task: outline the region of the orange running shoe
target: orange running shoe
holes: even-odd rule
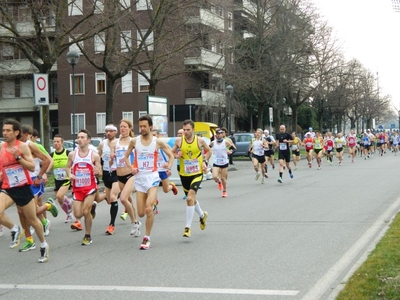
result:
[[[222,193],[222,198],[227,198],[227,192],[225,191],[223,192]]]
[[[223,190],[223,186],[221,181],[219,181],[218,186],[218,190],[222,191]]]
[[[71,229],[74,230],[81,231],[83,229],[82,226],[82,225],[80,221],[74,221],[76,222],[71,225]]]
[[[177,195],[178,194],[178,190],[176,186],[173,182],[170,182],[170,183],[172,187],[172,191],[174,195]]]
[[[115,230],[115,226],[111,225],[109,225],[106,231],[107,234],[112,235],[113,235]]]

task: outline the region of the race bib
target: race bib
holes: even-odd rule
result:
[[[139,171],[153,171],[154,167],[154,154],[146,153],[142,153],[137,156],[138,167]]]
[[[53,173],[55,177],[56,180],[65,180],[67,177],[66,170],[63,168],[57,168],[55,169],[54,169]]]
[[[280,143],[279,145],[279,149],[282,150],[287,150],[287,144],[285,143]]]
[[[199,165],[199,161],[196,157],[195,159],[188,160],[184,160],[184,169],[186,174],[193,174],[198,173],[200,172]]]
[[[88,169],[80,169],[82,170],[77,170],[75,176],[75,186],[78,187],[86,187],[91,185],[91,177],[90,170]]]
[[[9,184],[10,187],[17,187],[26,185],[28,182],[28,180],[24,171],[23,167],[20,165],[16,165],[14,166],[6,167],[5,170],[6,174]]]

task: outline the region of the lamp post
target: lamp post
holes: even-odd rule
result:
[[[233,86],[229,85],[227,86],[226,87],[226,92],[228,99],[228,113],[228,119],[227,117],[228,123],[227,127],[228,133],[229,135],[231,131],[231,96],[233,93]]]
[[[67,59],[68,63],[72,66],[72,80],[73,84],[72,89],[72,115],[73,113],[72,120],[73,141],[73,149],[75,149],[76,133],[76,125],[75,104],[75,92],[76,86],[75,77],[75,73],[74,69],[76,64],[78,63],[80,56],[78,52],[74,51],[69,51],[67,54]]]

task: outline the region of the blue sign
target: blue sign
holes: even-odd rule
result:
[[[395,124],[391,124],[391,128],[395,128]]]
[[[379,125],[378,128],[379,129],[383,129],[383,125]]]

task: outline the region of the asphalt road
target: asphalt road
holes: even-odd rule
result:
[[[204,181],[198,196],[201,207],[209,213],[207,229],[201,232],[197,215],[193,222],[191,238],[182,238],[185,221],[185,202],[182,198],[182,191],[176,196],[159,192],[160,205],[151,237],[152,247],[147,251],[138,250],[142,239],[130,236],[130,224],[118,218],[115,235],[109,236],[104,234],[109,221],[109,206],[104,202],[99,205],[92,232],[93,244],[87,247],[81,246],[83,232],[73,232],[64,221],[63,211],[58,218],[49,217],[52,223],[51,233],[47,240],[50,245],[50,260],[44,264],[37,263],[39,249],[23,253],[7,248],[10,240],[8,229],[0,239],[0,299],[38,299],[44,297],[54,299],[200,299],[333,299],[345,280],[364,259],[386,229],[389,222],[400,207],[398,177],[398,165],[400,158],[390,153],[382,157],[376,156],[366,161],[358,158],[354,164],[346,157],[342,166],[324,164],[321,170],[307,168],[305,160],[301,161],[299,169],[294,172],[294,179],[290,179],[286,171],[283,177],[283,184],[277,183],[278,171],[269,169],[269,177],[264,185],[254,180],[255,174],[249,161],[238,161],[230,168],[228,184],[228,199],[223,199],[213,180]],[[17,221],[15,206],[7,212],[12,219]]]

